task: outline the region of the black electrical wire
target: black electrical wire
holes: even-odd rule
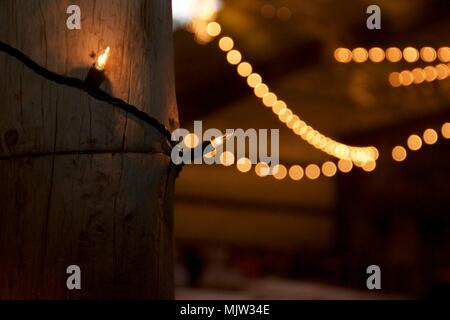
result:
[[[1,41],[0,42],[0,51],[5,53],[21,62],[36,73],[48,80],[84,91],[96,99],[102,101],[106,102],[125,111],[158,130],[167,140],[172,147],[177,144],[171,140],[171,132],[167,129],[165,125],[155,118],[140,110],[136,107],[116,97],[114,97],[97,87],[88,86],[85,81],[77,78],[67,77],[51,71],[41,66],[19,50]]]

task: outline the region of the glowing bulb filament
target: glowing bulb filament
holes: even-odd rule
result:
[[[95,64],[95,68],[100,71],[103,71],[105,67],[107,61],[110,55],[110,47],[107,47],[103,53],[99,56]]]

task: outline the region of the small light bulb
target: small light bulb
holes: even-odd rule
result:
[[[90,69],[86,78],[85,81],[86,86],[91,87],[99,87],[105,79],[105,73],[104,71],[106,63],[110,55],[110,47],[107,47],[102,54],[98,57],[96,61]]]
[[[99,56],[97,60],[96,59],[95,67],[97,70],[102,71],[106,68],[105,67],[107,61],[110,56],[110,47],[108,46],[103,53]]]

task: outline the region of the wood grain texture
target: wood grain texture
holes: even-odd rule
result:
[[[172,214],[175,173],[167,155],[167,143],[156,130],[109,104],[97,101],[79,90],[59,85],[40,77],[9,56],[0,53],[0,247],[0,299],[157,298],[173,297],[172,262]],[[107,80],[102,87],[113,95],[123,99],[158,119],[171,129],[179,126],[174,89],[172,53],[172,27],[170,1],[144,0],[102,0],[52,1],[5,0],[0,2],[0,39],[24,52],[40,64],[55,72],[80,78],[85,77],[97,54],[106,46],[111,46],[112,54],[107,66]],[[66,287],[66,267],[73,263],[82,268],[82,291],[69,291]],[[66,7],[73,4],[80,5],[82,16],[82,30],[69,31],[66,27]]]

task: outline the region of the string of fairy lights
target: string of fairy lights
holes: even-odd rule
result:
[[[322,165],[314,164],[310,164],[305,167],[298,165],[293,165],[288,168],[282,164],[276,165],[273,170],[273,177],[278,180],[289,178],[294,181],[298,181],[304,178],[311,180],[317,180],[320,176],[327,177],[334,177],[338,172],[345,173],[350,172],[353,168],[353,164],[350,160],[340,159],[336,164],[331,161],[325,161]],[[407,159],[408,152],[414,152],[418,151],[425,145],[431,146],[438,142],[439,138],[450,139],[450,122],[445,122],[441,127],[439,131],[431,128],[424,130],[422,134],[411,134],[406,140],[404,145],[397,145],[392,148],[391,155],[392,159],[396,162],[401,162]],[[236,161],[236,166],[239,171],[244,173],[249,172],[252,168],[252,164],[249,158],[241,158]],[[268,164],[260,162],[255,167],[255,173],[260,177],[268,176],[270,171]],[[234,154],[228,151],[224,151],[220,157],[221,163],[225,166],[231,166],[234,162]],[[362,166],[362,169],[367,172],[375,171],[375,165],[373,166]]]
[[[412,70],[405,70],[398,72],[391,72],[388,78],[390,85],[394,87],[407,86],[440,80],[446,80],[450,75],[450,47],[441,47],[436,49],[432,47],[427,46],[419,49],[414,47],[407,47],[402,50],[396,47],[390,47],[385,50],[378,47],[374,47],[369,49],[358,47],[353,49],[345,48],[337,48],[334,53],[334,57],[337,62],[344,63],[348,63],[352,62],[359,63],[369,62],[378,63],[385,61],[392,63],[404,62],[411,63],[415,63],[420,60],[425,63],[432,63],[437,61],[441,62],[435,66],[429,65],[423,68],[416,68]]]
[[[369,62],[378,63],[385,61],[392,63],[397,63],[403,61],[410,63],[414,63],[420,60],[427,63],[431,63],[437,60],[444,63],[450,62],[450,47],[441,47],[437,49],[428,46],[418,49],[410,46],[405,48],[402,50],[397,47],[390,47],[385,50],[379,47],[375,47],[368,49],[362,47],[358,47],[353,49],[345,48],[337,48],[334,53],[334,57],[337,62],[344,63],[348,63],[352,62],[359,63]]]
[[[254,165],[250,159],[244,157],[236,160],[233,153],[225,150],[220,156],[221,165],[228,166],[235,165],[238,170],[243,173],[250,172],[254,166],[255,174],[261,177],[270,175],[279,180],[290,178],[291,180],[298,181],[304,178],[314,180],[321,176],[328,177],[333,177],[339,172],[348,174],[355,166],[360,167],[367,172],[371,172],[375,170],[379,152],[374,146],[366,147],[354,147],[336,141],[322,134],[310,126],[291,110],[284,101],[280,100],[264,81],[260,74],[256,73],[250,62],[244,61],[242,53],[235,46],[234,40],[228,36],[221,36],[218,42],[219,49],[226,53],[226,59],[229,64],[236,67],[236,71],[241,77],[245,78],[248,85],[253,91],[254,95],[259,98],[266,107],[270,108],[279,119],[283,123],[297,135],[314,147],[338,159],[337,163],[331,161],[327,161],[321,164],[310,164],[304,167],[297,164],[288,167],[280,163],[271,169],[267,163],[260,162]],[[345,48],[335,49],[334,56],[339,63],[348,63],[352,61],[356,63],[368,62],[379,63],[385,61],[396,63],[402,60],[412,64],[420,59],[428,64],[439,59],[440,64],[423,68],[417,68],[411,71],[406,70],[390,74],[389,81],[394,87],[446,79],[450,76],[450,64],[444,64],[450,61],[450,47],[442,47],[437,50],[431,47],[424,47],[420,49],[412,47],[407,47],[402,50],[396,47],[384,49],[377,47],[367,49],[359,47],[352,50]],[[423,144],[432,145],[438,141],[439,135],[435,129],[428,128],[421,135],[413,134],[408,137],[405,146],[399,145],[393,147],[391,154],[393,161],[402,162],[407,158],[408,150],[412,152],[420,150]],[[211,39],[218,38],[222,32],[222,26],[216,21],[211,21],[206,24],[206,33]],[[442,126],[440,130],[443,139],[450,139],[450,123],[446,122]]]
[[[235,66],[238,74],[246,79],[248,86],[252,89],[255,96],[262,100],[263,104],[270,109],[278,116],[279,120],[283,123],[297,135],[315,148],[320,150],[338,159],[349,160],[356,164],[360,164],[369,168],[373,166],[378,156],[378,151],[374,146],[366,147],[360,147],[350,146],[335,140],[319,132],[303,120],[290,109],[285,102],[278,98],[276,94],[270,90],[269,86],[264,82],[260,74],[253,72],[253,67],[249,62],[243,61],[242,53],[235,47],[233,39],[228,36],[222,36],[218,43],[221,50],[226,53],[226,58],[229,64]],[[221,26],[217,21],[209,22],[206,28],[207,33],[212,37],[217,38],[221,33]]]
[[[390,73],[389,78],[389,82],[393,87],[408,86],[415,84],[420,84],[424,82],[432,82],[438,80],[443,80],[447,79],[450,75],[450,64],[442,64],[442,63],[435,66],[427,66],[423,68],[416,68],[412,70],[404,70],[400,72],[394,72]]]

